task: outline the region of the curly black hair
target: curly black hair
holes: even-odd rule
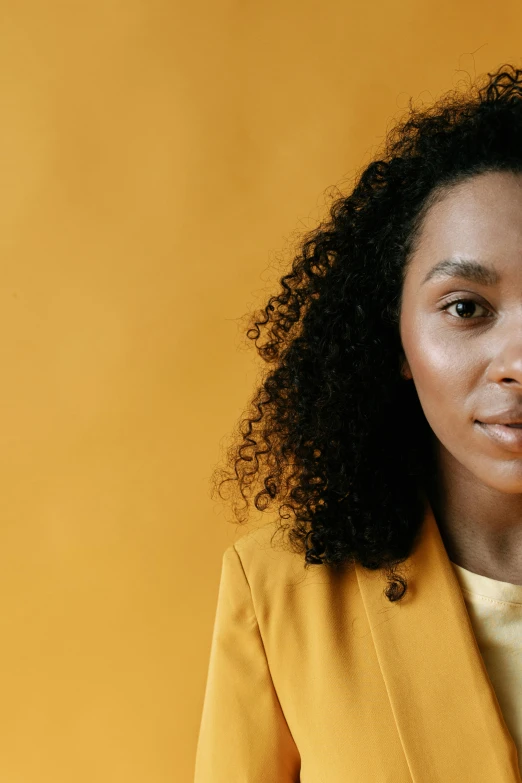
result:
[[[260,488],[253,500],[259,512],[278,501],[280,529],[287,529],[292,549],[305,554],[305,565],[322,564],[335,568],[354,561],[371,570],[383,568],[389,581],[384,593],[390,602],[402,599],[408,583],[395,569],[410,556],[419,533],[436,469],[432,431],[424,415],[413,383],[401,375],[402,346],[399,331],[402,289],[407,264],[418,245],[423,220],[429,208],[447,188],[471,176],[490,171],[522,172],[522,70],[507,63],[472,84],[467,92],[450,91],[427,108],[414,108],[410,97],[408,115],[395,123],[385,138],[382,153],[361,171],[350,195],[336,198],[329,207],[329,219],[305,235],[289,272],[280,279],[281,290],[251,319],[247,333],[263,360],[272,365],[250,400],[251,410],[238,424],[239,441],[227,449],[227,468],[216,468],[211,478],[214,491],[228,481],[235,481],[247,506],[257,479]],[[263,328],[269,339],[262,345],[257,343]],[[244,514],[235,506],[236,522],[244,521]],[[282,523],[293,514],[293,523]]]

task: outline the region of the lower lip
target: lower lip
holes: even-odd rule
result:
[[[479,421],[476,421],[479,430],[491,438],[494,442],[512,452],[522,452],[522,428],[516,428],[511,426],[499,424],[485,424]]]

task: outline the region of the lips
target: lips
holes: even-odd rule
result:
[[[516,428],[522,428],[522,422],[510,423],[502,422],[498,421],[492,422],[485,422],[477,420],[478,424],[486,424],[489,426],[506,426]]]
[[[516,410],[505,410],[483,416],[475,421],[485,424],[496,424],[508,426],[517,425],[522,426],[522,411]]]
[[[507,424],[496,422],[489,423],[476,420],[475,423],[479,432],[483,434],[497,445],[508,451],[522,454],[522,423],[516,422]]]

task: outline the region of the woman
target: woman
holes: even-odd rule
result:
[[[245,535],[225,550],[196,761],[195,783],[432,783],[520,783],[522,740],[522,71],[506,64],[466,94],[449,93],[427,110],[413,110],[387,137],[383,156],[364,169],[350,195],[334,202],[328,222],[307,235],[278,296],[273,296],[247,335],[257,340],[263,327],[269,339],[257,350],[272,366],[256,395],[238,445],[229,452],[232,479],[247,502],[255,479],[260,489],[253,499],[258,510],[277,502],[281,518]],[[287,536],[276,546],[276,532]]]

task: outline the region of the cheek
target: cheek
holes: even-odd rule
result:
[[[419,329],[408,353],[409,363],[417,393],[425,415],[431,427],[439,437],[445,433],[456,436],[459,431],[459,425],[464,428],[469,422],[469,400],[472,393],[477,364],[476,359],[463,340],[448,339],[447,333],[440,330],[423,331]]]
[[[473,422],[475,412],[473,403],[481,382],[480,375],[483,357],[478,350],[479,344],[470,345],[470,341],[453,341],[451,346],[444,346],[442,340],[432,338],[417,341],[407,354],[413,379],[420,403],[428,423],[436,438],[443,447],[444,459],[454,471],[460,466],[486,486],[505,493],[522,493],[522,460],[486,441],[477,431]]]

